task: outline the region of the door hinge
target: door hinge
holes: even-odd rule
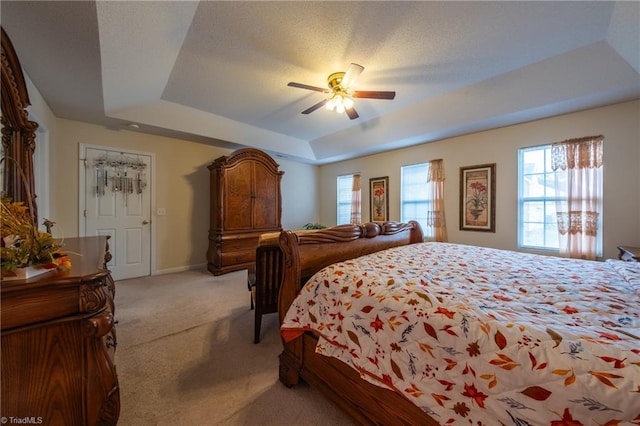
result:
[[[81,160],[85,168],[87,167],[87,160],[88,159],[84,158],[79,159]]]
[[[87,211],[85,208],[84,212],[84,216],[86,219],[87,215]]]

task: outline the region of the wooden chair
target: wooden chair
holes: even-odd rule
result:
[[[256,256],[255,271],[248,274],[248,286],[251,293],[251,309],[255,309],[254,339],[254,343],[259,344],[262,315],[277,312],[278,293],[283,276],[284,267],[282,254],[278,245],[268,245],[264,246],[259,246],[256,250]]]

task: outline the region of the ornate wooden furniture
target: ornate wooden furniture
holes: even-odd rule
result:
[[[63,248],[68,251],[72,264],[71,270],[62,272],[54,271],[27,280],[5,281],[1,282],[1,352],[2,356],[1,411],[3,418],[34,418],[43,424],[56,425],[115,425],[118,419],[120,406],[118,381],[114,361],[116,342],[114,323],[114,300],[115,286],[109,272],[104,266],[109,256],[106,236],[65,239]]]
[[[322,356],[315,353],[317,337],[309,332],[288,343],[283,343],[284,348],[280,358],[280,381],[288,386],[292,386],[302,379],[319,390],[327,397],[362,424],[417,424],[435,426],[439,423],[401,396],[389,390],[373,385],[359,377],[358,372],[334,358]],[[284,278],[281,286],[278,307],[280,323],[304,282],[316,272],[330,264],[388,248],[424,241],[421,230],[416,221],[405,224],[393,222],[359,224],[357,225],[344,225],[299,235],[286,231],[280,234],[280,245],[284,258]]]
[[[208,268],[215,276],[237,270],[254,268],[256,249],[260,235],[264,233],[281,231],[281,201],[280,184],[283,172],[278,170],[278,164],[267,154],[257,149],[247,148],[235,151],[231,155],[218,158],[209,166],[211,195],[209,245],[207,254]]]
[[[4,29],[1,29],[1,70],[2,146],[3,150],[2,157],[3,178],[2,189],[5,196],[10,198],[14,201],[23,201],[29,208],[35,223],[37,223],[37,210],[34,183],[33,156],[35,148],[35,134],[38,124],[28,119],[28,113],[26,109],[30,103],[21,66],[12,44]]]
[[[251,292],[251,309],[255,308],[254,331],[254,343],[259,343],[260,339],[261,320],[264,314],[276,313],[278,310],[278,295],[284,272],[284,258],[281,250],[279,246],[279,233],[268,233],[260,236],[256,255],[255,272],[249,272],[248,277],[248,287]],[[315,230],[299,230],[294,232],[298,235],[317,231]]]
[[[32,423],[70,425],[116,425],[119,413],[119,388],[114,362],[116,339],[113,319],[115,286],[109,272],[104,266],[109,256],[106,236],[68,239],[63,243],[71,258],[72,270],[63,272],[54,271],[26,280],[2,281],[0,286],[1,296],[1,411],[3,422],[26,419]],[[30,104],[22,69],[9,37],[2,28],[1,40],[2,140],[2,194],[29,207],[34,224],[38,223],[33,167],[37,123],[29,120],[26,109]]]
[[[249,273],[249,288],[252,292],[252,306],[255,310],[254,327],[254,343],[259,343],[260,339],[261,322],[263,314],[276,313],[279,289],[283,274],[283,258],[282,253],[278,245],[267,245],[256,248],[256,254],[255,273]]]

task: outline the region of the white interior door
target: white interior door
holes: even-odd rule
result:
[[[151,156],[137,153],[131,153],[88,147],[84,147],[85,168],[84,191],[85,208],[84,212],[85,230],[84,235],[110,235],[109,243],[112,260],[107,264],[115,280],[151,275],[151,199],[150,194]]]

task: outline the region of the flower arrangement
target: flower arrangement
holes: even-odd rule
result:
[[[469,212],[470,212],[474,219],[477,220],[478,218],[487,207],[488,203],[488,189],[486,185],[480,182],[472,182],[469,186],[473,191],[470,198],[467,202],[470,208]]]
[[[473,191],[470,198],[466,203],[470,204],[472,209],[484,210],[487,206],[487,198],[488,194],[487,190],[487,186],[480,182],[472,182],[469,186]]]
[[[61,246],[49,233],[38,230],[35,225],[27,207],[21,202],[12,202],[7,199],[2,199],[0,221],[1,225],[0,244],[0,264],[3,277],[8,276],[15,276],[15,270],[20,268],[35,267],[35,266],[46,269],[68,269],[72,266],[70,260],[65,252],[61,250]]]
[[[381,216],[383,212],[383,207],[384,201],[385,191],[383,187],[379,186],[374,189],[374,203],[376,211],[376,216]]]

